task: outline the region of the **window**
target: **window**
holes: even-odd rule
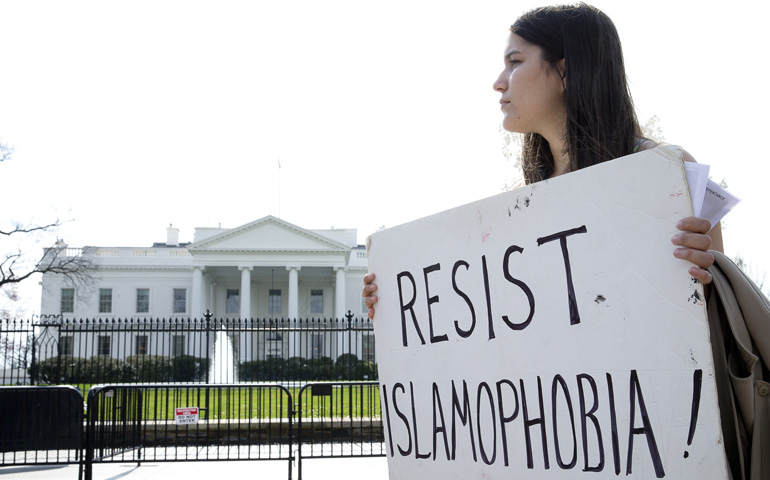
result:
[[[270,314],[279,314],[282,312],[282,308],[281,289],[269,289],[268,312]]]
[[[228,289],[226,292],[226,314],[240,314],[240,308],[239,289]]]
[[[362,341],[362,361],[373,362],[375,361],[375,342],[373,334],[363,334]]]
[[[150,292],[148,288],[137,288],[136,291],[136,313],[149,313],[149,308],[150,300],[149,302]]]
[[[173,313],[178,314],[182,313],[186,313],[187,309],[186,310],[187,294],[187,290],[183,288],[174,288],[173,291]]]
[[[74,288],[61,288],[61,296],[60,307],[61,313],[74,313]]]
[[[310,314],[324,314],[323,295],[323,290],[311,290],[310,301]]]
[[[135,355],[146,355],[148,351],[147,349],[148,345],[148,337],[145,335],[135,336]]]
[[[185,335],[174,335],[172,339],[172,355],[176,356],[185,354]]]
[[[106,288],[104,289],[99,289],[99,313],[112,313],[112,288]]]
[[[317,359],[321,358],[324,354],[324,336],[323,332],[318,334],[311,334],[311,359]]]
[[[74,349],[74,340],[73,336],[63,336],[60,337],[58,346],[59,350],[59,354],[63,356],[72,356]]]
[[[108,336],[98,336],[98,355],[103,356],[109,356],[110,352],[111,338]]]
[[[368,315],[368,309],[365,302],[366,298],[362,298],[361,308],[364,315]]]
[[[267,358],[281,358],[282,356],[283,347],[282,334],[274,332],[267,333],[266,341],[267,339],[266,354]]]

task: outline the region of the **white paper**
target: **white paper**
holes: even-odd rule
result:
[[[708,219],[713,227],[715,225],[740,202],[740,199],[729,192],[718,184],[709,179],[708,175],[710,167],[708,165],[691,162],[684,162],[690,194],[692,200],[694,216]]]
[[[684,162],[691,197],[693,205],[694,216],[700,217],[701,215],[706,188],[708,180],[708,174],[710,169],[709,165],[692,162]]]
[[[709,220],[712,226],[715,225],[740,202],[740,199],[732,194],[715,182],[708,180],[705,192],[702,210],[700,216]]]

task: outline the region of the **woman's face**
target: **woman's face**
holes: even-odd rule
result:
[[[505,67],[492,87],[501,94],[500,103],[504,115],[503,126],[508,131],[520,133],[537,133],[548,139],[553,135],[563,136],[566,121],[566,115],[564,107],[564,88],[562,80],[565,62],[561,59],[557,65],[558,72],[544,59],[541,47],[528,42],[516,34],[510,33],[504,53]]]

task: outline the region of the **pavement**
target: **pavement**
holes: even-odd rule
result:
[[[93,480],[108,480],[181,479],[188,480],[203,479],[207,480],[280,479],[288,479],[288,460],[259,460],[255,461],[207,461],[189,462],[143,463],[139,466],[135,463],[111,463],[95,464],[93,468]],[[302,480],[388,480],[387,461],[385,457],[360,457],[358,458],[319,458],[302,460]],[[78,480],[78,465],[32,466],[10,466],[0,467],[0,479],[27,480],[37,479],[58,480]],[[292,468],[292,479],[299,479],[296,461]]]

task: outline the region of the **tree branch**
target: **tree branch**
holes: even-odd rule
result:
[[[7,144],[0,142],[0,162],[7,161],[5,160],[10,160],[14,150],[14,148],[7,145]]]
[[[16,225],[13,229],[8,231],[0,230],[0,235],[10,236],[14,234],[27,234],[35,232],[45,232],[51,229],[61,227],[61,222],[57,219],[56,221],[46,225],[38,225],[32,226],[30,225],[23,227],[20,225]]]
[[[23,260],[24,254],[20,251],[13,254],[9,254],[0,260],[0,287],[9,284],[17,284],[37,273],[44,274],[48,273],[62,275],[71,280],[73,284],[86,286],[91,283],[93,273],[96,269],[96,265],[91,258],[81,254],[69,255],[66,247],[57,246],[46,249],[42,259],[33,267],[24,268]]]

